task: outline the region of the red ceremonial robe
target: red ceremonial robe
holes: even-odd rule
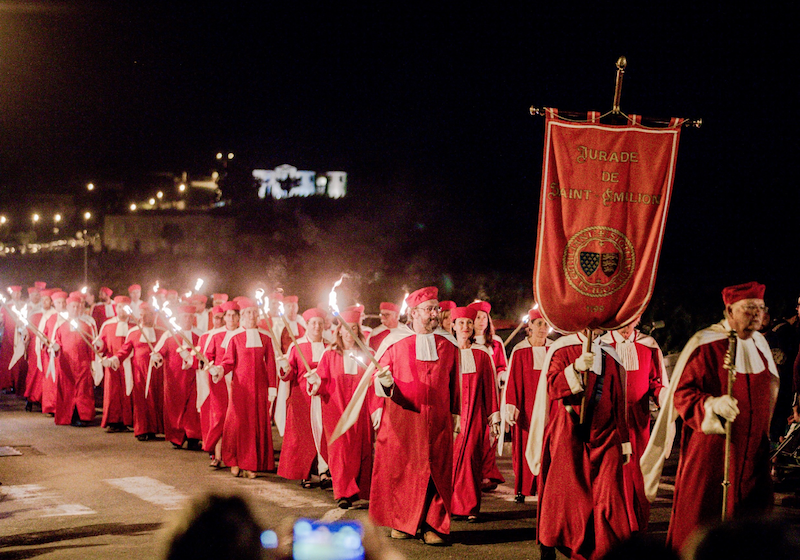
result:
[[[489,427],[489,416],[498,412],[498,402],[495,387],[494,369],[490,355],[482,345],[474,345],[469,349],[460,351],[461,406],[460,431],[454,442],[453,467],[453,492],[451,514],[464,516],[476,515],[480,512],[481,496],[481,483],[483,475],[483,444],[484,434]],[[465,351],[471,354],[473,365],[464,355]]]
[[[701,427],[705,414],[704,402],[710,397],[727,394],[727,372],[722,364],[728,348],[727,338],[722,338],[699,346],[691,353],[674,389],[674,405],[683,420],[678,469],[675,482],[675,490],[667,542],[676,549],[680,549],[694,530],[703,525],[717,522],[721,515],[724,448],[725,435],[704,434]],[[770,466],[769,426],[774,398],[770,387],[778,383],[771,355],[766,345],[759,349],[753,345],[750,364],[751,373],[744,373],[737,358],[738,373],[733,386],[733,394],[740,412],[732,425],[732,437],[730,475],[731,484],[728,503],[729,515],[763,514],[771,508],[773,500]],[[739,340],[740,352],[747,341]],[[761,337],[760,333],[754,333],[753,338]]]
[[[97,303],[92,307],[91,315],[98,327],[103,325],[107,321],[115,317],[116,313],[115,307],[113,303]]]
[[[483,458],[482,477],[496,484],[500,484],[506,482],[500,471],[496,463],[497,449],[497,439],[491,436],[488,425],[484,434],[482,446],[483,452]],[[495,334],[490,345],[482,344],[489,352],[492,358],[495,369],[495,392],[499,386],[499,380],[506,378],[507,360],[502,339]]]
[[[301,359],[296,346],[292,344],[288,357],[290,372],[280,372],[281,380],[289,382],[289,394],[286,404],[286,422],[278,469],[278,475],[286,479],[297,480],[309,479],[318,454],[313,438],[311,422],[311,398],[307,391],[307,382],[304,376],[307,371]],[[312,343],[305,338],[298,339],[300,350],[312,369],[317,367],[318,362],[313,360]],[[320,452],[327,462],[327,445],[323,437]]]
[[[539,508],[539,540],[544,545],[559,548],[572,558],[600,558],[614,546],[630,536],[631,528],[624,495],[623,466],[623,451],[630,453],[622,379],[624,371],[612,355],[615,351],[606,345],[594,344],[595,364],[587,375],[586,394],[586,422],[582,428],[565,406],[570,405],[576,417],[580,415],[582,391],[576,381],[581,375],[574,370],[573,364],[583,351],[584,338],[581,334],[561,337],[552,345],[546,363],[549,419],[544,430],[540,474],[538,478]]]
[[[657,403],[664,385],[668,383],[663,363],[663,356],[657,342],[651,337],[635,331],[626,343],[619,332],[612,331],[601,338],[615,349],[626,369],[627,386],[626,390],[628,414],[627,418],[632,451],[631,460],[622,468],[625,479],[625,494],[629,509],[629,516],[632,522],[632,530],[645,530],[649,521],[650,505],[645,492],[643,479],[639,461],[647,445],[650,435],[650,397]],[[626,345],[631,345],[636,354],[632,364],[626,362]]]
[[[378,349],[385,338],[390,334],[391,330],[384,326],[385,325],[380,325],[373,330],[370,334],[368,341],[368,345],[374,353]]]
[[[202,436],[200,417],[197,407],[197,390],[196,371],[198,367],[198,361],[193,356],[190,368],[184,369],[184,361],[179,352],[182,348],[188,349],[185,341],[166,331],[154,348],[163,358],[164,396],[164,421],[165,439],[176,445],[182,445],[185,439],[193,439],[200,440]],[[192,342],[193,347],[197,345],[199,337],[195,332],[182,331]]]
[[[506,415],[513,417],[515,423],[512,429],[512,466],[515,477],[515,493],[530,497],[536,493],[536,480],[525,458],[525,451],[528,439],[532,413],[539,379],[547,350],[547,346],[532,347],[529,340],[525,339],[516,345],[512,351],[506,388]]]
[[[30,327],[28,327],[28,336],[29,336],[26,353],[27,359],[27,368],[26,383],[24,395],[28,401],[41,403],[42,397],[43,371],[38,367],[38,356],[36,352],[36,345],[41,343],[41,342]],[[43,311],[38,311],[29,317],[30,324],[38,328],[43,315]]]
[[[22,365],[22,360],[17,361],[11,368],[9,366],[14,350],[16,323],[10,312],[4,306],[1,310],[3,325],[3,334],[0,343],[0,389],[8,389],[12,388],[18,392],[22,392],[24,388],[20,386],[20,377]],[[15,305],[11,301],[8,305]]]
[[[275,467],[269,411],[270,407],[269,388],[277,386],[276,361],[271,339],[267,333],[258,329],[242,329],[231,338],[221,364],[225,374],[232,373],[230,400],[223,434],[222,459],[226,465],[250,471],[274,471]]]
[[[200,410],[201,427],[203,444],[203,450],[213,454],[217,443],[223,435],[229,402],[229,384],[227,380],[214,383],[209,373],[204,371],[209,389],[209,395],[202,404]],[[212,365],[221,365],[231,338],[243,329],[228,330],[225,326],[205,333],[208,337],[204,346],[202,346],[204,354]]]
[[[95,355],[91,347],[77,330],[73,330],[69,319],[62,322],[56,329],[52,340],[60,346],[55,358],[57,396],[55,410],[55,424],[60,425],[67,425],[71,423],[74,411],[77,410],[79,419],[88,422],[95,417],[94,386],[91,367]],[[78,326],[89,340],[94,339],[94,329],[82,318],[77,319]]]
[[[133,377],[134,383],[132,394],[133,400],[133,426],[135,435],[164,433],[163,412],[163,374],[161,368],[152,368],[149,389],[146,396],[147,378],[151,357],[151,349],[143,335],[139,326],[131,328],[125,341],[120,349],[115,355],[121,363],[132,354]],[[164,332],[161,328],[155,327],[153,339],[149,343],[154,345]]]
[[[42,385],[42,413],[47,414],[55,414],[57,396],[56,383],[57,372],[55,370],[55,362],[50,351],[48,351],[43,348],[41,352],[42,362],[44,377]],[[57,321],[59,324],[64,321],[55,311],[46,320],[42,331],[45,336],[52,341]]]
[[[361,409],[359,419],[351,428],[334,441],[328,443],[327,450],[335,500],[354,497],[369,500],[372,468],[372,426],[367,406]],[[364,373],[365,367],[348,357],[348,374],[345,370],[345,359],[339,352],[329,349],[322,356],[317,369],[321,381],[318,393],[322,402],[322,419],[326,438],[333,432]],[[366,397],[374,399],[374,391],[371,397]]]
[[[369,512],[372,519],[376,524],[390,527],[414,535],[423,523],[442,534],[450,534],[450,511],[452,495],[453,433],[452,414],[460,414],[458,369],[456,356],[458,349],[451,340],[440,335],[414,335],[406,337],[388,347],[379,360],[381,365],[390,367],[395,382],[389,398],[385,398],[381,424],[377,432]],[[416,339],[421,336],[433,336],[438,357],[435,361],[417,360]],[[425,515],[426,502],[430,504]]]
[[[290,346],[293,342],[290,334],[287,329],[288,320],[284,320],[279,324],[282,326],[280,335],[281,351],[285,354],[287,353]],[[305,329],[299,321],[294,322],[294,328],[291,332],[295,334],[295,338],[299,340],[305,333]]]
[[[104,389],[102,426],[106,427],[111,424],[123,424],[127,426],[133,426],[133,401],[131,395],[126,394],[125,370],[122,363],[116,371],[110,367],[104,368]],[[118,325],[120,321],[117,317],[113,317],[101,325],[99,336],[103,343],[102,354],[106,357],[114,356],[122,348],[128,333],[136,325],[128,322],[126,326],[119,327],[119,332],[125,336],[117,336]]]

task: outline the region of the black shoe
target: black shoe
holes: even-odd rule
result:
[[[524,503],[525,501],[525,497],[524,495],[520,493],[521,494],[516,494],[514,501],[517,503]]]
[[[25,411],[28,412],[32,412],[33,404],[33,402],[28,400],[26,403],[25,407]]]
[[[187,439],[187,449],[190,450],[194,451],[198,451],[202,450],[202,446],[199,439],[193,439],[189,438],[191,439]]]
[[[337,502],[337,506],[341,509],[349,509],[352,507],[352,503],[350,499],[346,498],[340,498]]]
[[[141,434],[135,436],[137,440],[142,442],[147,441],[148,437],[147,438],[148,434]]]
[[[319,488],[323,489],[328,489],[332,488],[332,480],[330,476],[330,472],[328,471],[320,476]]]
[[[81,420],[73,420],[70,424],[74,427],[87,427],[89,423]]]
[[[556,552],[554,547],[550,547],[540,544],[540,560],[556,560],[557,556],[556,557]]]
[[[180,444],[172,443],[173,448],[177,450],[180,449],[182,449],[182,444]]]

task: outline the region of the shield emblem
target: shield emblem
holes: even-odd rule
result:
[[[595,252],[589,252],[582,251],[580,254],[580,264],[581,268],[587,277],[594,273],[598,267],[600,263],[600,254]]]
[[[600,258],[601,268],[603,272],[607,277],[611,277],[616,271],[618,267],[620,259],[620,254],[615,252],[613,253],[603,253]]]

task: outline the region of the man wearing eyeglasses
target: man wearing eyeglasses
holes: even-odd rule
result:
[[[690,534],[698,527],[718,521],[722,515],[726,423],[731,423],[731,453],[726,518],[765,513],[770,508],[773,500],[770,472],[769,426],[780,380],[769,347],[760,330],[764,308],[764,285],[751,282],[725,288],[722,292],[725,309],[723,321],[695,334],[684,349],[673,373],[668,394],[641,462],[648,497],[651,501],[655,496],[663,460],[671,448],[674,434],[673,424],[679,415],[683,420],[679,461],[667,543],[676,549],[682,548]],[[728,395],[728,371],[725,366],[729,345],[729,333],[735,333],[736,349],[735,361],[736,375],[732,387],[732,396]]]
[[[381,302],[379,308],[381,325],[374,329],[371,333],[368,340],[368,345],[374,352],[378,349],[385,338],[392,332],[399,328],[404,330],[408,330],[407,326],[399,323],[399,314],[400,308],[395,304],[391,302]]]
[[[453,432],[460,409],[456,356],[458,349],[450,339],[437,333],[439,308],[438,291],[434,286],[414,291],[406,300],[411,315],[413,333],[399,329],[386,338],[377,353],[382,368],[375,376],[375,391],[383,402],[383,412],[377,434],[371,491],[370,516],[378,525],[391,527],[391,537],[397,539],[415,538],[419,533],[424,543],[435,546],[446,544],[445,537],[450,531],[450,512],[452,492]]]

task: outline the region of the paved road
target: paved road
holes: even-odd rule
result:
[[[3,394],[0,403],[0,559],[40,558],[44,559],[157,558],[161,526],[191,497],[207,491],[239,492],[251,499],[259,519],[267,527],[274,526],[283,518],[297,516],[331,519],[358,519],[366,516],[365,504],[346,512],[335,507],[331,491],[301,489],[298,484],[267,473],[254,480],[234,479],[227,470],[211,471],[205,453],[174,449],[166,441],[137,442],[132,434],[109,434],[96,425],[86,428],[55,426],[52,419],[39,413],[24,413],[24,400]],[[509,482],[483,497],[483,523],[454,522],[451,547],[433,549],[413,540],[394,543],[409,558],[504,560],[539,557],[534,541],[536,503],[514,504],[510,459],[500,459],[501,470]],[[651,532],[661,539],[665,535],[671,502],[670,481],[667,477],[652,512]]]

